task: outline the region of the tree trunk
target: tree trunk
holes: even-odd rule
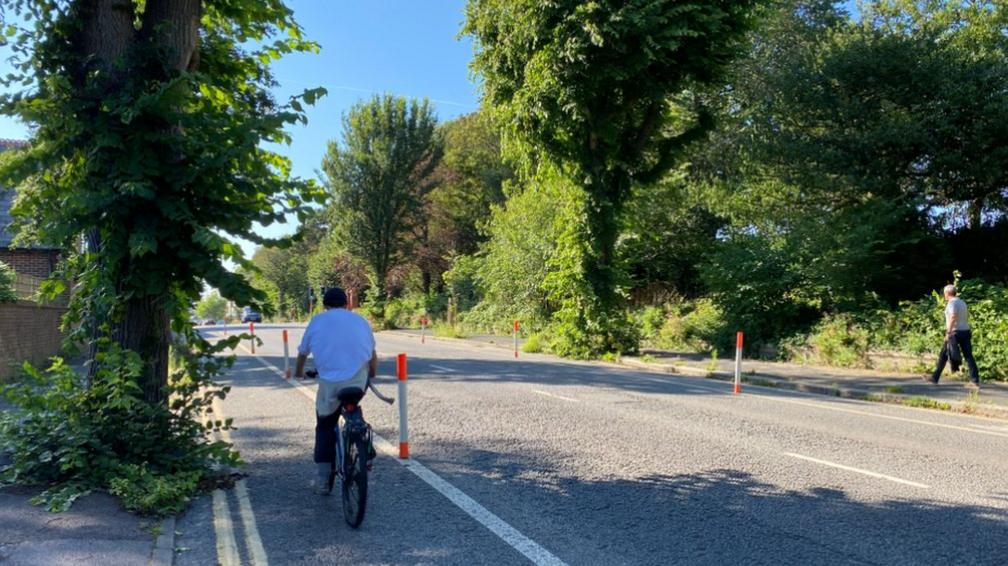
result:
[[[112,339],[124,348],[138,353],[145,365],[140,384],[145,400],[152,404],[159,404],[166,401],[165,387],[167,383],[170,339],[171,333],[169,315],[164,297],[150,295],[128,301],[124,309],[122,320],[115,325]]]
[[[968,226],[971,230],[978,230],[982,225],[982,214],[984,206],[984,198],[979,198],[968,202],[967,218]]]
[[[106,90],[112,94],[123,88],[122,77],[139,70],[129,68],[130,54],[140,40],[153,42],[161,51],[166,68],[177,71],[192,70],[197,62],[202,0],[147,0],[141,18],[142,25],[139,33],[134,26],[136,14],[134,0],[80,0],[79,6],[82,23],[78,46],[89,66],[96,67],[104,72]],[[137,352],[146,364],[140,383],[145,400],[153,404],[164,403],[168,369],[168,356],[171,334],[169,313],[167,309],[168,293],[166,283],[164,292],[130,299],[123,308],[120,319],[113,324],[111,339],[125,349]],[[88,233],[88,245],[97,246],[97,227]],[[96,347],[92,346],[89,379],[94,376]],[[155,76],[154,80],[165,80],[165,76]],[[96,325],[108,321],[95,320]]]
[[[627,184],[627,180],[618,175],[606,175],[600,174],[595,176],[596,186],[589,186],[587,204],[587,227],[592,254],[585,258],[585,275],[603,309],[607,311],[615,306],[617,277],[615,257],[615,247],[618,236],[619,222],[622,207],[618,199],[622,192],[622,185]]]

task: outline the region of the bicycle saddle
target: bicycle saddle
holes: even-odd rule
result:
[[[337,397],[340,402],[344,404],[357,404],[364,397],[364,391],[357,387],[347,387],[349,388],[344,388],[338,391]]]

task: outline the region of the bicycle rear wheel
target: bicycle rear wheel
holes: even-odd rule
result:
[[[347,442],[341,486],[343,508],[345,521],[352,527],[357,528],[362,523],[365,514],[368,482],[367,457],[367,440],[360,437]]]

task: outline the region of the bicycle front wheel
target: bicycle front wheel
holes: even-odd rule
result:
[[[342,489],[342,500],[345,520],[352,528],[357,528],[363,521],[366,507],[368,475],[367,464],[367,441],[363,438],[347,441],[344,462]]]

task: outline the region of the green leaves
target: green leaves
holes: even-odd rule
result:
[[[432,189],[431,175],[440,157],[441,145],[436,135],[436,119],[428,102],[384,95],[356,105],[345,117],[342,143],[330,142],[322,167],[333,202],[330,214],[339,230],[346,235],[348,251],[368,264],[378,297],[382,297],[387,291],[385,283],[391,269],[401,262],[413,247],[412,230],[423,221],[419,216],[425,195]]]
[[[535,0],[472,0],[467,5],[464,32],[474,37],[475,52],[472,67],[482,78],[482,99],[505,129],[505,148],[512,157],[526,165],[525,176],[531,178],[544,157],[577,181],[586,189],[586,220],[580,269],[590,285],[598,314],[615,309],[621,275],[614,255],[622,209],[637,182],[646,185],[663,176],[683,153],[685,147],[710,129],[709,114],[694,90],[719,78],[748,30],[753,2],[649,0],[617,0],[540,2]],[[609,334],[606,338],[621,341],[601,348],[625,349],[622,338]]]

